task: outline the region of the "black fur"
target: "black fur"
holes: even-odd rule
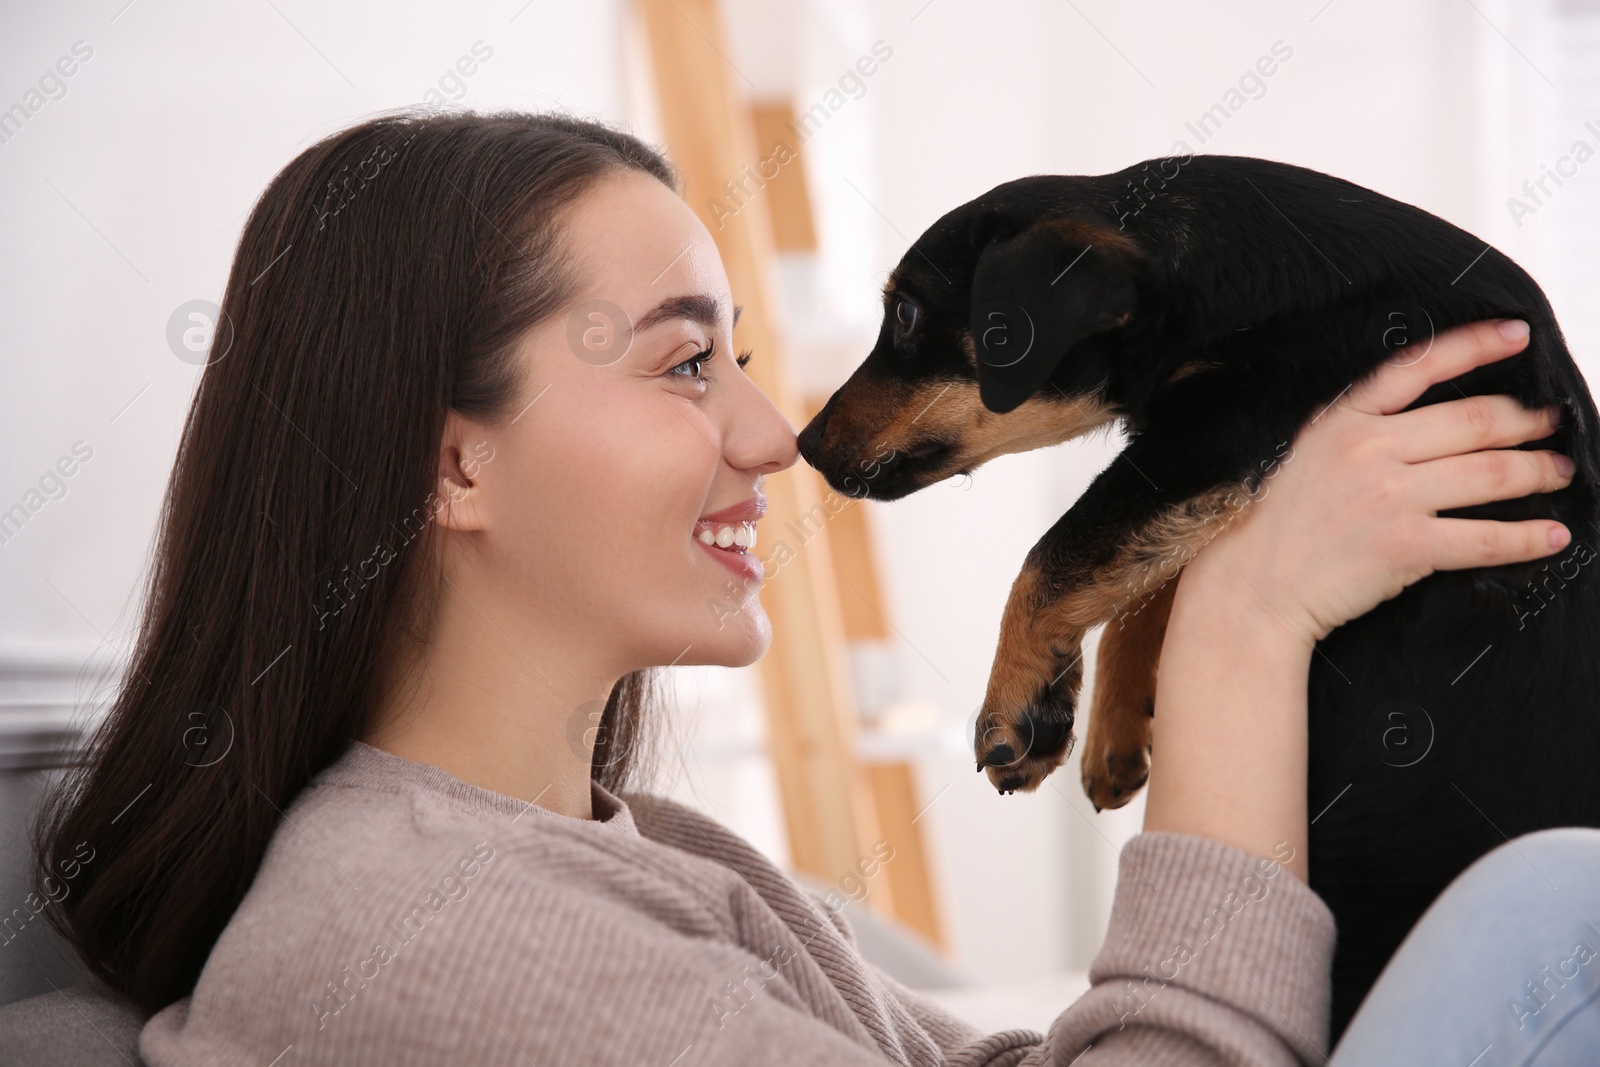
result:
[[[1314,414],[1376,368],[1397,344],[1475,320],[1520,316],[1532,325],[1526,350],[1429,389],[1412,407],[1470,395],[1506,392],[1531,408],[1561,403],[1564,421],[1555,436],[1519,447],[1557,449],[1577,461],[1575,480],[1560,491],[1440,514],[1499,519],[1555,517],[1573,532],[1570,546],[1537,562],[1430,576],[1319,642],[1310,675],[1310,881],[1338,920],[1332,1031],[1335,1040],[1407,930],[1456,873],[1505,839],[1549,826],[1600,825],[1600,583],[1595,580],[1597,454],[1595,406],[1543,293],[1526,272],[1485,242],[1427,212],[1319,172],[1250,157],[1195,156],[1154,160],[1105,176],[1033,176],[1003,184],[946,214],[918,238],[899,266],[879,339],[857,376],[914,383],[978,380],[986,407],[1004,412],[1027,398],[1097,394],[1114,405],[1130,441],[1035,550],[1047,573],[1108,556],[1120,539],[1165,507],[1231,481],[1252,484]],[[945,443],[929,439],[867,482],[847,478],[852,465],[826,442],[827,407],[801,434],[801,451],[838,488],[889,500],[924,487]],[[1120,256],[1113,241],[1072,242],[1037,223],[1067,219],[1131,238],[1142,255]],[[915,339],[895,324],[902,295],[921,306]],[[1213,367],[1169,383],[1173,370],[1198,359]],[[960,348],[964,328],[981,348],[978,368]],[[1032,334],[1028,356],[1010,362],[1023,333]],[[985,346],[980,333],[998,321],[1005,327]]]

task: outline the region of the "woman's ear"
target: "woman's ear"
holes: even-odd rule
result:
[[[1090,335],[1125,323],[1136,310],[1135,274],[1139,252],[1126,236],[1106,227],[1064,219],[1046,219],[1011,237],[991,243],[979,256],[974,272],[969,326],[976,351],[979,392],[984,406],[997,413],[1009,412],[1037,393],[1059,366],[1068,349]]]
[[[443,528],[464,531],[482,530],[486,527],[485,486],[481,476],[483,466],[493,455],[493,448],[482,428],[452,410],[447,416],[438,459],[434,509],[434,521]]]

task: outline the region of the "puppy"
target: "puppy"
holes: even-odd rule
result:
[[[944,215],[914,242],[884,286],[884,319],[873,351],[799,435],[800,453],[840,492],[891,501],[1004,454],[1052,445],[1116,424],[1128,444],[1028,553],[1008,599],[974,739],[978,765],[1001,792],[1032,791],[1072,750],[1085,633],[1104,624],[1082,766],[1083,787],[1098,810],[1127,803],[1148,777],[1156,666],[1176,577],[1191,557],[1257,500],[1302,427],[1402,346],[1416,359],[1436,332],[1477,319],[1523,317],[1533,332],[1525,351],[1428,389],[1411,407],[1488,393],[1509,393],[1530,409],[1560,403],[1564,420],[1554,436],[1521,447],[1559,449],[1578,464],[1567,488],[1438,514],[1474,518],[1558,518],[1574,535],[1567,550],[1533,563],[1433,574],[1318,643],[1310,676],[1310,882],[1333,909],[1340,931],[1335,967],[1335,1038],[1411,924],[1455,874],[1508,836],[1556,825],[1600,825],[1600,655],[1600,584],[1593,576],[1597,475],[1596,408],[1544,295],[1522,268],[1478,238],[1422,210],[1317,171],[1241,156],[1158,158],[1106,176],[1031,176],[1002,184]]]

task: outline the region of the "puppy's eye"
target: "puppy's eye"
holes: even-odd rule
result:
[[[908,334],[914,329],[920,317],[920,309],[914,302],[902,297],[897,302],[895,312],[896,322],[901,331]]]

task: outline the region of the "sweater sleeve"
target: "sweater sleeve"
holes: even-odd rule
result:
[[[1331,911],[1308,885],[1273,862],[1229,845],[1190,834],[1144,832],[1123,849],[1108,935],[1090,970],[1091,989],[1051,1024],[1048,1056],[1027,1062],[1070,1062],[1083,1048],[1082,1067],[1136,1062],[1151,1065],[1206,1063],[1253,1064],[1325,1063],[1331,999],[1331,965],[1336,934]]]
[[[1015,1063],[1029,1067],[1138,1065],[1145,1067],[1212,1064],[1285,1065],[1326,1062],[1334,924],[1330,910],[1306,884],[1273,863],[1231,846],[1189,834],[1148,832],[1135,837],[1123,851],[1107,937],[1090,970],[1091,989],[1058,1016],[1042,1039],[1016,1058],[1016,1045],[994,1040],[1019,1034],[979,1036],[972,1027],[885,976],[885,984],[944,1050],[951,1065]]]
[[[1151,832],[1139,835],[1124,849],[1107,937],[1090,970],[1091,990],[1059,1015],[1045,1035],[1022,1029],[985,1034],[873,967],[879,981],[939,1049],[946,1067],[1189,1067],[1196,1065],[1295,1065],[1326,1062],[1334,925],[1330,911],[1306,884],[1274,863],[1234,847],[1193,835]],[[707,1049],[706,1063],[795,1065],[827,1063],[849,1065],[884,1062],[780,997],[747,1005]]]

